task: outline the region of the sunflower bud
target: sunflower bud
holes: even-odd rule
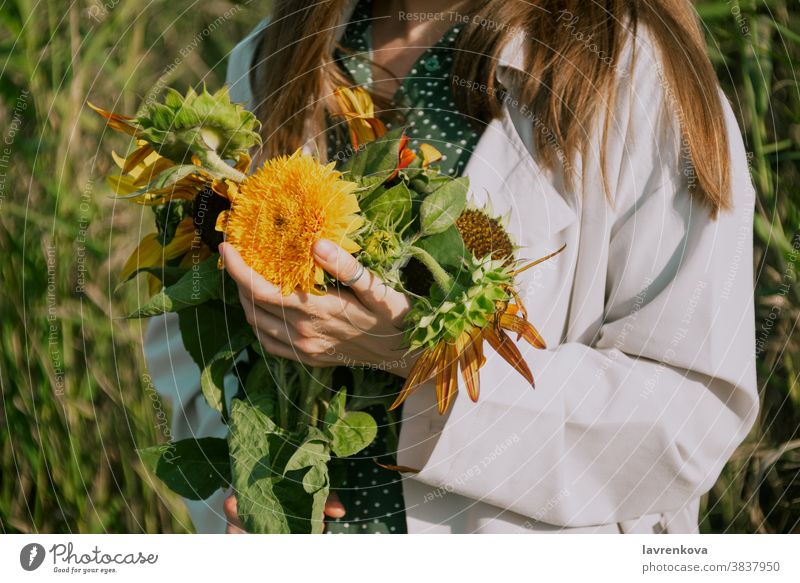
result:
[[[377,230],[369,234],[364,241],[362,254],[365,262],[370,265],[388,265],[397,255],[401,245],[397,235],[391,232],[384,230]]]
[[[431,348],[442,341],[452,343],[456,341],[465,330],[473,328],[482,329],[492,321],[498,309],[498,304],[504,304],[510,300],[509,290],[513,283],[513,274],[511,268],[504,265],[503,260],[496,260],[489,257],[478,259],[474,258],[465,265],[464,283],[455,286],[446,298],[440,297],[434,292],[429,302],[416,302],[406,319],[409,325],[407,334],[410,348]]]
[[[186,163],[194,155],[202,156],[209,152],[213,152],[223,159],[236,159],[253,146],[259,144],[258,122],[255,116],[241,105],[232,103],[226,87],[212,94],[205,89],[198,95],[191,87],[184,96],[169,87],[162,103],[151,104],[143,115],[136,118],[137,136],[150,142],[161,155],[179,163]]]

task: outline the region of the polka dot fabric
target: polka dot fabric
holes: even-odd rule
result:
[[[452,96],[450,77],[455,41],[461,29],[458,25],[451,28],[441,40],[422,54],[401,84],[393,100],[405,120],[401,124],[407,127],[410,148],[416,149],[421,143],[429,143],[443,154],[439,167],[442,172],[455,176],[461,175],[479,138],[480,134],[458,110]],[[407,533],[400,473],[384,470],[374,462],[375,457],[386,463],[396,463],[386,454],[395,450],[400,417],[386,412],[385,408],[376,406],[369,411],[378,420],[379,432],[375,442],[358,455],[343,461],[345,465],[342,482],[335,488],[347,512],[345,518],[328,521],[326,531],[332,534]],[[337,60],[357,85],[371,89],[373,84],[371,69],[371,9],[369,0],[362,0],[355,9],[341,42],[345,51],[337,53]],[[329,131],[328,158],[335,161],[348,151],[349,144],[341,144],[337,138],[341,133]],[[391,122],[385,121],[387,128],[391,129]]]
[[[479,138],[481,132],[471,125],[469,118],[460,112],[453,98],[450,76],[454,57],[455,41],[462,28],[460,24],[454,26],[433,46],[426,50],[412,67],[393,98],[397,110],[404,118],[402,125],[406,126],[411,148],[415,149],[422,143],[432,144],[444,155],[438,166],[442,172],[456,176],[461,174]],[[356,84],[371,90],[373,85],[371,66],[372,45],[371,38],[371,10],[369,0],[362,0],[356,7],[341,42],[347,53],[342,52],[337,55],[337,59]],[[329,157],[333,160],[337,152],[347,151],[332,139],[329,145]],[[392,123],[386,122],[387,128],[391,129]]]

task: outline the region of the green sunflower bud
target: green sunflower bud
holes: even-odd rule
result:
[[[495,260],[490,256],[480,259],[474,257],[466,266],[466,272],[460,283],[457,283],[447,296],[434,293],[429,301],[416,300],[407,317],[407,338],[410,349],[423,348],[432,348],[441,341],[455,342],[466,329],[473,327],[481,329],[490,324],[494,317],[499,303],[511,300],[508,290],[513,284],[512,268],[504,264],[505,260]]]
[[[363,243],[363,247],[364,261],[370,265],[390,265],[396,258],[401,245],[397,235],[391,232],[384,230],[378,230],[369,234]]]
[[[205,88],[199,95],[191,87],[184,96],[173,89],[167,89],[163,102],[149,105],[144,114],[136,118],[139,136],[152,144],[161,155],[174,161],[184,163],[194,154],[202,158],[211,151],[223,159],[235,159],[255,145],[260,144],[259,124],[255,116],[240,104],[232,103],[227,88],[223,88],[211,95]]]

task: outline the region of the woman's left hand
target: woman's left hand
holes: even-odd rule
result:
[[[296,292],[284,297],[279,289],[250,268],[231,245],[222,243],[220,249],[225,268],[238,285],[240,299],[248,321],[267,352],[277,356],[299,361],[310,366],[375,366],[406,378],[413,362],[404,352],[402,322],[410,306],[407,296],[390,288],[367,269],[349,288],[330,289],[323,296]],[[314,253],[319,265],[338,281],[349,281],[361,268],[355,258],[333,242],[322,239],[315,244]]]

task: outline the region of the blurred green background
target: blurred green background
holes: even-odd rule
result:
[[[115,205],[102,178],[110,169],[109,147],[126,148],[123,137],[104,134],[102,122],[84,105],[87,98],[120,112],[135,112],[148,97],[148,87],[223,84],[226,57],[233,46],[268,11],[268,0],[237,3],[227,0],[197,2],[110,0],[59,2],[55,0],[0,0],[0,210],[0,391],[0,532],[187,532],[192,528],[181,502],[144,471],[134,449],[167,440],[169,411],[148,384],[141,353],[141,324],[118,319],[144,290],[132,284],[115,293],[116,274],[142,233],[153,230],[150,215],[134,205]],[[707,532],[800,532],[800,335],[797,330],[800,302],[797,268],[800,261],[800,91],[796,75],[800,57],[800,7],[797,0],[696,2],[707,29],[709,50],[724,88],[741,122],[757,192],[755,259],[758,363],[762,410],[759,421],[704,502],[702,529]]]

